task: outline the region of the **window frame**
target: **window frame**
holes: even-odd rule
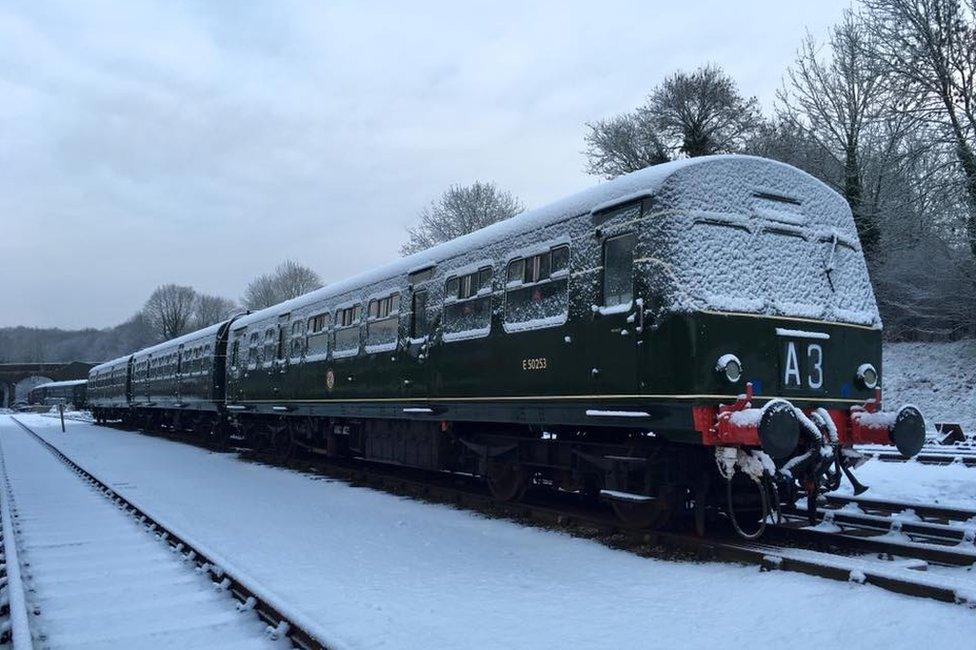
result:
[[[362,347],[362,335],[363,311],[361,303],[357,302],[336,307],[333,327],[332,348],[332,358],[339,358],[357,356]],[[356,343],[355,347],[344,348],[340,349],[338,343],[339,334],[353,329],[357,331]]]
[[[635,298],[635,283],[636,275],[635,266],[637,243],[637,233],[634,229],[624,232],[608,236],[601,242],[601,262],[600,305],[597,310],[603,315],[618,313],[628,311],[633,307]],[[608,246],[612,243],[629,237],[633,241],[630,250],[630,300],[610,305],[607,304],[607,258]]]
[[[494,265],[486,260],[462,267],[452,272],[444,282],[444,292],[442,304],[442,338],[445,343],[483,338],[490,335],[492,327],[492,296],[494,292]],[[453,332],[447,331],[449,309],[476,301],[486,301],[488,314],[487,325],[481,328],[464,330]]]
[[[393,350],[397,347],[400,335],[399,330],[401,311],[401,292],[397,290],[370,298],[367,303],[366,317],[364,321],[365,328],[364,337],[364,349],[367,354],[373,354]],[[376,343],[370,342],[374,327],[380,324],[385,324],[391,321],[395,323],[392,341],[384,341]]]
[[[506,264],[506,268],[502,320],[503,331],[507,334],[547,329],[564,326],[569,321],[569,284],[572,255],[571,242],[561,240],[528,249],[510,258]],[[561,281],[566,281],[566,299],[565,308],[560,315],[541,318],[542,324],[531,326],[525,326],[526,321],[508,321],[510,293],[532,287],[538,287]],[[565,254],[565,266],[554,271],[552,263],[553,254],[557,251]],[[526,276],[531,267],[531,280],[526,281]],[[518,265],[518,271],[513,274],[513,265]]]
[[[303,339],[303,355],[306,360],[316,360],[326,358],[333,349],[331,335],[333,320],[331,311],[327,309],[319,313],[309,316],[305,321],[305,329]],[[325,351],[310,353],[313,343],[317,343],[324,338]]]

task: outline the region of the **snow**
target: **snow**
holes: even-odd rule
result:
[[[965,608],[895,594],[871,587],[729,564],[680,562],[644,558],[560,533],[541,530],[255,463],[156,438],[71,421],[66,435],[48,418],[24,415],[24,421],[126,495],[233,561],[234,567],[329,632],[337,644],[360,648],[605,647],[744,647],[753,645],[759,630],[766,645],[787,648],[845,645],[853,638],[864,647],[947,644],[976,635],[976,618]],[[817,620],[816,629],[804,634],[796,617],[804,603],[842,603]],[[0,436],[10,437],[10,426],[0,417]]]
[[[146,648],[157,647],[282,647],[264,638],[264,626],[256,615],[239,613],[234,598],[214,591],[211,579],[198,573],[130,517],[72,472],[48,450],[4,416],[1,424],[5,475],[19,515],[15,535],[21,555],[28,592],[31,630],[40,637],[38,647]]]
[[[819,332],[799,330],[783,328],[775,328],[775,332],[777,336],[792,338],[800,338],[826,340],[830,340],[830,334],[823,332]]]
[[[883,364],[880,370],[880,383],[882,390],[885,410],[894,410],[906,403],[914,403],[924,416],[928,427],[933,430],[935,422],[958,422],[967,434],[976,435],[976,339],[948,343],[885,343],[883,351]]]
[[[749,156],[712,156],[676,161],[633,172],[563,199],[365,273],[238,319],[234,329],[276,318],[278,314],[302,312],[313,305],[360,299],[364,289],[382,291],[413,270],[437,265],[440,273],[453,273],[452,264],[462,268],[487,254],[494,262],[496,275],[504,270],[500,244],[506,252],[543,241],[572,239],[576,248],[593,245],[591,231],[586,245],[564,225],[565,220],[643,197],[654,196],[654,212],[647,218],[644,239],[673,270],[658,288],[667,299],[665,308],[682,312],[710,309],[828,318],[875,326],[880,322],[849,208],[841,197],[810,175],[782,163]],[[768,199],[768,194],[787,195],[800,204],[788,208]],[[798,236],[784,236],[766,231],[771,216],[779,229],[791,227]],[[827,255],[832,256],[833,290],[823,268]],[[726,215],[725,224],[707,217],[716,214]],[[847,242],[847,246],[837,250],[836,242]]]
[[[649,413],[642,411],[629,411],[607,410],[602,410],[588,409],[585,414],[589,417],[630,417],[634,418],[645,417],[650,417]]]
[[[60,381],[41,384],[35,387],[35,389],[40,388],[47,388],[70,387],[86,384],[88,380],[86,379],[80,379],[78,380]]]
[[[870,488],[865,497],[917,503],[928,502],[950,507],[976,509],[976,468],[958,464],[941,466],[937,465],[927,465],[915,462],[887,462],[874,459],[868,461],[856,471],[857,479]],[[852,487],[843,480],[840,493],[852,494]]]

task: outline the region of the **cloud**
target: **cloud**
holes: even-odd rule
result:
[[[134,2],[13,3],[0,8],[0,255],[0,277],[13,279],[0,308],[0,325],[109,326],[131,315],[159,282],[177,282],[236,298],[250,278],[289,257],[309,264],[331,281],[392,259],[417,211],[451,183],[493,179],[532,207],[597,182],[582,173],[582,123],[632,108],[667,73],[709,61],[721,63],[748,92],[768,102],[807,25],[817,34],[836,19],[848,2],[819,3],[785,12],[774,2],[604,3],[278,3]]]

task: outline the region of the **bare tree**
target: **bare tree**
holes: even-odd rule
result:
[[[587,158],[587,173],[602,176],[609,179],[653,165],[669,161],[671,157],[670,151],[658,136],[655,128],[642,111],[635,111],[611,118],[585,124],[589,132],[583,137],[586,147],[585,154]]]
[[[584,138],[588,173],[610,178],[682,156],[693,157],[713,154],[739,152],[757,133],[763,123],[757,99],[742,97],[733,79],[716,66],[706,65],[690,73],[678,72],[666,78],[662,84],[651,92],[645,104],[633,111],[610,119],[585,124],[588,130]]]
[[[156,336],[165,341],[179,336],[190,331],[191,321],[197,301],[197,294],[191,287],[172,284],[160,285],[148,299],[143,309],[143,314]]]
[[[794,65],[788,70],[786,86],[777,94],[783,108],[782,115],[793,123],[843,166],[843,183],[840,189],[851,208],[866,257],[871,261],[876,257],[881,235],[878,224],[878,215],[865,206],[865,156],[862,150],[867,133],[884,115],[882,73],[870,56],[866,33],[858,18],[848,9],[840,23],[833,28],[829,40],[827,56],[821,58],[819,45],[809,33],[802,45]]]
[[[203,294],[198,294],[194,310],[193,323],[194,327],[198,329],[206,327],[225,320],[238,308],[235,302],[226,298],[220,296]]]
[[[945,144],[954,152],[969,204],[966,231],[971,253],[976,257],[976,0],[865,0],[872,35],[872,53],[882,64],[902,100],[895,107],[924,121],[937,123],[943,128]]]
[[[323,286],[320,276],[310,268],[290,260],[287,260],[275,268],[273,272],[259,276],[248,285],[242,299],[243,304],[249,309],[256,310],[265,308],[307,293]]]
[[[524,210],[520,201],[508,192],[501,190],[493,183],[476,182],[469,186],[453,185],[420,213],[420,222],[416,227],[408,229],[409,239],[401,248],[401,254],[407,255],[425,250],[437,244],[451,240],[514,216]]]

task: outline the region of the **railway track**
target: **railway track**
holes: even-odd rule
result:
[[[914,542],[902,547],[894,543],[879,550],[880,541],[836,531],[814,530],[798,525],[778,527],[775,535],[758,542],[748,542],[723,534],[703,538],[676,530],[651,531],[623,528],[607,508],[602,510],[581,502],[573,495],[553,496],[529,489],[523,502],[497,502],[476,480],[447,474],[434,476],[411,469],[354,462],[334,462],[317,456],[312,460],[291,460],[283,465],[291,468],[385,491],[390,493],[477,511],[486,515],[559,530],[598,541],[610,546],[648,556],[724,561],[756,565],[765,571],[777,570],[794,572],[836,580],[873,585],[893,592],[976,607],[976,584],[962,576],[920,571],[916,557],[921,546]],[[247,460],[280,466],[265,455],[243,450],[240,454]],[[931,560],[931,565],[957,567],[962,563]],[[178,441],[201,444],[181,436],[169,436]],[[157,432],[142,432],[157,437]],[[845,505],[837,500],[837,509]]]
[[[976,584],[959,576],[932,576],[919,572],[920,565],[912,560],[948,567],[970,566],[976,562],[976,547],[954,550],[907,539],[871,539],[867,536],[796,525],[775,527],[777,533],[760,542],[749,542],[724,534],[704,538],[674,530],[636,530],[623,527],[608,508],[601,509],[567,494],[554,498],[551,493],[529,490],[521,502],[498,502],[477,480],[444,473],[433,477],[427,473],[402,467],[328,460],[318,457],[311,461],[291,460],[284,466],[386,491],[399,496],[408,496],[565,531],[575,535],[592,538],[613,547],[653,556],[675,555],[703,560],[719,560],[758,565],[763,570],[784,570],[838,580],[870,584],[899,593],[976,607]],[[263,454],[237,449],[247,459],[271,465],[283,466]]]
[[[898,452],[885,447],[877,446],[868,446],[858,447],[858,450],[870,459],[874,459],[884,462],[911,463],[916,462],[928,465],[963,465],[969,467],[976,467],[976,448],[968,444],[956,446],[946,446],[926,445],[919,454],[908,460]]]
[[[106,647],[253,648],[326,648],[315,628],[288,612],[271,598],[221,566],[206,549],[201,549],[104,483],[12,416],[22,435],[5,434],[0,441],[0,502],[2,509],[9,617],[6,636],[14,648]]]

